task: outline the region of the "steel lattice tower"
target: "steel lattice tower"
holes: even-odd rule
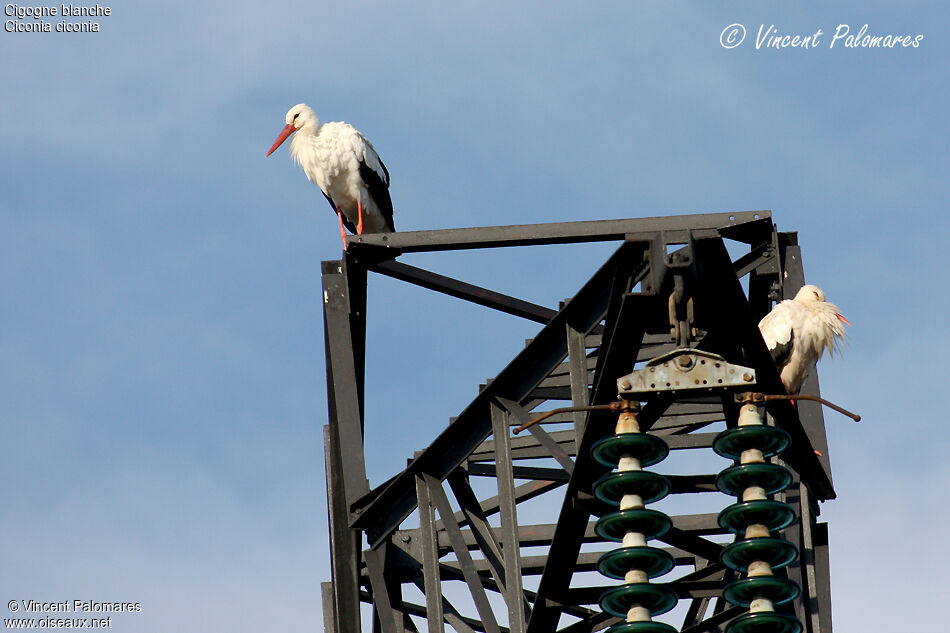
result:
[[[786,393],[756,325],[775,301],[792,296],[805,283],[797,234],[777,232],[768,210],[636,219],[378,234],[349,239],[349,249],[343,260],[323,262],[324,312],[329,419],[325,432],[332,580],[323,584],[325,630],[337,633],[362,631],[360,602],[372,605],[374,630],[390,633],[419,630],[500,633],[586,633],[624,621],[598,607],[609,580],[590,581],[602,554],[620,546],[603,538],[597,519],[618,510],[605,501],[599,482],[612,470],[590,453],[618,433],[616,409],[561,412],[515,436],[511,430],[554,406],[582,408],[622,402],[635,412],[640,433],[672,451],[711,451],[719,430],[738,428],[743,395]],[[538,323],[540,330],[423,451],[384,483],[371,489],[365,471],[363,419],[367,274],[383,275]],[[774,568],[774,582],[801,588],[793,599],[775,601],[776,618],[796,619],[807,633],[832,632],[827,524],[818,522],[819,502],[835,498],[821,407],[813,402],[774,401],[758,407],[767,432],[789,436],[790,446],[779,456],[764,459],[791,474],[790,485],[767,495],[795,511],[793,522],[772,534],[795,546],[797,557]],[[614,241],[618,249],[558,311],[398,262],[400,253]],[[724,527],[719,513],[676,514],[645,554],[676,565],[667,578],[650,579],[651,590],[680,601],[675,629],[687,633],[721,630],[750,610],[722,599],[745,574],[723,563],[723,549],[744,537]],[[724,473],[662,476],[673,499],[717,498],[722,508],[743,501],[722,493]],[[627,388],[617,380],[644,371],[686,372],[706,362],[740,372],[715,384],[717,373],[690,374],[691,385],[661,383]],[[555,523],[532,524],[520,507],[545,500],[558,515]],[[498,483],[491,495],[479,494],[470,479],[485,476]],[[464,591],[469,614],[455,605],[450,583]],[[744,253],[733,261],[723,240],[741,244]],[[819,394],[814,371],[801,393]],[[723,471],[741,466],[721,458]]]

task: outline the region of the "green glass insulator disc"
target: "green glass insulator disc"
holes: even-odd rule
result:
[[[641,621],[637,622],[624,622],[614,625],[607,629],[605,633],[678,633],[679,630],[672,626],[661,622],[651,621]]]
[[[720,512],[718,519],[719,525],[723,528],[736,533],[744,533],[746,528],[750,525],[757,524],[765,525],[770,531],[780,530],[791,524],[796,518],[795,511],[789,506],[776,500],[755,500],[732,504]]]
[[[627,532],[637,532],[643,534],[646,539],[658,538],[666,533],[673,526],[670,517],[656,510],[644,508],[635,508],[612,513],[602,517],[595,523],[595,531],[604,539],[620,542]]]
[[[634,606],[640,606],[649,610],[652,616],[664,613],[675,607],[678,601],[677,593],[665,585],[649,583],[629,583],[609,589],[602,594],[600,601],[601,609],[617,617],[625,618],[630,608]]]
[[[754,485],[765,489],[765,494],[772,494],[784,490],[791,484],[792,476],[789,470],[777,464],[763,463],[750,463],[730,467],[722,471],[716,478],[716,486],[721,492],[734,496],[741,496],[746,488]]]
[[[597,480],[594,485],[594,493],[600,500],[610,504],[618,505],[625,494],[632,494],[640,496],[645,504],[653,503],[667,496],[671,490],[671,485],[668,479],[662,475],[651,472],[636,470],[610,473]]]
[[[669,453],[669,448],[665,441],[659,437],[643,433],[624,433],[602,438],[595,443],[591,450],[592,457],[600,463],[611,468],[616,467],[621,457],[625,455],[636,458],[640,461],[642,467],[649,467],[665,459]]]
[[[782,539],[770,537],[760,537],[735,542],[726,546],[720,556],[721,562],[732,569],[744,573],[746,572],[750,563],[756,561],[765,561],[775,570],[786,566],[798,558],[797,548],[791,543]]]
[[[732,459],[739,459],[743,450],[758,449],[762,451],[765,457],[776,455],[784,451],[791,444],[791,437],[787,432],[779,428],[762,425],[747,426],[731,428],[718,434],[713,442],[713,447],[716,453],[724,457]]]
[[[663,549],[647,546],[631,546],[610,551],[603,554],[599,559],[597,565],[601,574],[616,579],[623,579],[629,570],[634,569],[644,571],[650,579],[663,575],[672,570],[675,565],[674,557]]]
[[[743,607],[749,607],[752,601],[758,598],[766,598],[776,605],[784,604],[796,598],[800,593],[800,589],[796,582],[788,578],[782,578],[771,576],[747,577],[733,582],[725,586],[723,590],[723,597],[732,604]]]
[[[726,633],[800,633],[804,630],[802,624],[793,616],[787,614],[771,612],[759,612],[755,613],[747,613],[739,616],[732,620],[726,629]]]

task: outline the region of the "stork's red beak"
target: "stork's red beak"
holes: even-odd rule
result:
[[[851,324],[844,316],[839,313],[836,315],[839,320],[849,326],[851,326]]]
[[[296,129],[292,124],[287,124],[283,129],[265,156],[268,156],[276,150]]]

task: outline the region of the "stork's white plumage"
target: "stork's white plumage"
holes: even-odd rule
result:
[[[815,285],[805,285],[799,290],[794,299],[781,301],[759,322],[759,329],[775,362],[787,391],[791,394],[798,394],[811,366],[816,364],[826,349],[832,356],[845,336],[844,324],[851,325],[840,313],[838,307],[826,300],[824,292]]]
[[[290,141],[290,152],[295,162],[301,165],[308,179],[319,187],[339,218],[341,238],[346,249],[346,229],[355,234],[389,232],[394,231],[393,210],[389,190],[389,173],[371,144],[358,130],[344,122],[320,123],[314,111],[305,104],[298,104],[287,112],[285,126],[266,155],[274,152],[290,135],[296,133]]]

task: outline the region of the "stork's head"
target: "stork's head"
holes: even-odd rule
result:
[[[300,129],[310,125],[314,126],[318,126],[318,119],[314,111],[305,104],[300,103],[291,108],[287,113],[285,118],[286,124],[265,156],[268,156],[276,150],[291,134]]]
[[[852,324],[840,313],[835,305],[827,302],[825,294],[822,289],[814,285],[809,284],[802,287],[795,296],[796,301],[814,309],[819,309],[828,311],[833,313],[835,318],[848,325]]]
[[[821,288],[813,285],[804,285],[798,292],[795,297],[795,300],[804,304],[813,304],[826,301],[825,295]]]

